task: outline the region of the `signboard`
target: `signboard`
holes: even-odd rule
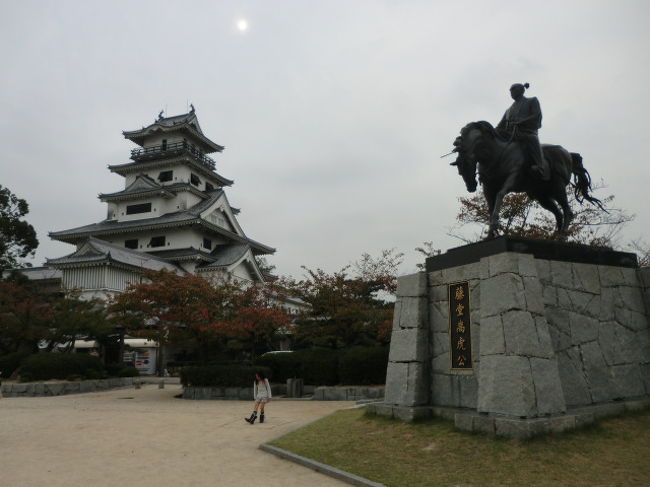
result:
[[[469,281],[463,281],[448,285],[449,301],[449,326],[451,370],[473,370],[471,347],[470,310]]]

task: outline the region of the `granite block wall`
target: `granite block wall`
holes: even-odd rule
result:
[[[408,407],[428,406],[465,408],[479,412],[522,418],[546,417],[565,413],[567,409],[650,395],[650,331],[648,325],[648,313],[650,309],[650,270],[538,259],[529,253],[505,252],[483,258],[478,262],[427,273],[423,272],[399,278],[384,404]],[[469,280],[473,370],[468,371],[451,370],[448,305],[448,284]]]

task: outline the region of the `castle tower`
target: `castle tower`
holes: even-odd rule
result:
[[[143,269],[167,269],[182,273],[197,273],[207,277],[232,278],[252,282],[263,282],[264,278],[255,260],[256,256],[275,253],[275,249],[249,238],[236,220],[239,210],[230,206],[224,190],[234,182],[215,172],[216,163],[208,154],[223,152],[224,147],[204,136],[193,107],[189,113],[170,117],[159,116],[152,124],[137,130],[123,132],[124,137],[139,146],[131,151],[131,162],[109,166],[110,171],[125,178],[124,190],[98,195],[101,201],[107,203],[107,218],[100,222],[48,234],[51,238],[76,245],[78,250],[67,256],[47,261],[49,267],[61,270],[64,288],[80,288],[86,296],[101,296],[108,292],[122,292],[129,282],[138,282]]]

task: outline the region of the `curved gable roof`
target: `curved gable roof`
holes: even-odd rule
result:
[[[124,137],[141,146],[142,146],[146,137],[159,132],[184,132],[191,136],[198,142],[205,147],[207,152],[219,152],[223,151],[225,147],[215,143],[204,135],[193,108],[189,113],[168,117],[162,117],[162,112],[156,120],[151,124],[138,130],[130,131],[123,131]]]

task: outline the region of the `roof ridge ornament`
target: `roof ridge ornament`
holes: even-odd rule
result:
[[[191,109],[189,113],[191,114],[195,113],[195,108],[193,104],[190,104]]]
[[[162,120],[163,118],[164,109],[163,111],[162,109],[158,115],[158,119],[156,120]]]

